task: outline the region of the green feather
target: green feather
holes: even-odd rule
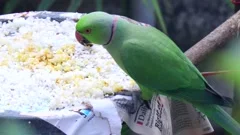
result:
[[[239,123],[238,123],[226,112],[219,106],[215,105],[199,104],[194,104],[195,108],[196,107],[202,112],[206,115],[212,120],[214,121],[223,128],[227,131],[233,135],[239,135],[240,133]]]
[[[137,82],[142,92],[142,98],[149,101],[153,94],[162,94],[182,101],[191,103],[197,107],[201,111],[214,120],[229,132],[233,134],[240,134],[240,125],[221,109],[218,105],[231,106],[231,99],[222,96],[210,86],[198,70],[184,54],[175,44],[175,43],[164,34],[153,27],[139,24],[131,20],[118,16],[112,16],[108,14],[104,14],[101,12],[95,12],[84,16],[82,20],[80,19],[77,25],[77,31],[81,33],[81,31],[89,27],[93,28],[92,31],[97,31],[93,34],[83,35],[93,43],[100,44],[107,39],[108,39],[112,32],[113,31],[108,29],[113,27],[114,18],[118,17],[118,20],[116,24],[116,29],[113,34],[113,37],[110,43],[104,46],[114,59],[119,66],[130,76]],[[100,32],[105,33],[101,35],[95,33]],[[105,40],[97,41],[101,37]]]
[[[229,132],[233,134],[240,134],[240,125],[217,105],[231,106],[228,100],[210,87],[204,78],[197,69],[177,46],[165,35],[154,28],[135,25],[124,20],[122,20],[118,23],[118,27],[111,44],[105,47],[113,57],[120,67],[138,83],[142,91],[142,97],[145,99],[149,99],[153,93],[163,94],[182,101],[191,103],[208,116]],[[123,41],[119,42],[118,37],[121,37]]]

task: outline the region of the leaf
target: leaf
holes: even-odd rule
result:
[[[67,12],[76,12],[82,3],[83,0],[71,0],[70,5],[68,7]]]
[[[54,3],[56,0],[41,0],[40,4],[38,5],[37,10],[38,11],[48,10]]]
[[[12,13],[17,6],[21,1],[22,0],[8,0],[6,4],[5,4],[3,8],[3,12],[4,14],[11,13]]]
[[[148,0],[142,0],[145,5],[148,6],[149,6],[148,3],[149,5]]]
[[[103,6],[102,0],[96,0],[96,10],[98,11],[102,11],[104,9],[102,8]]]
[[[164,33],[167,34],[167,30],[164,19],[163,20],[163,16],[159,5],[158,0],[152,0],[152,3],[151,4],[153,5],[155,14],[156,14],[161,28]],[[142,0],[145,5],[149,8],[150,8],[148,0]]]
[[[154,10],[157,16],[158,20],[160,24],[160,26],[162,30],[165,34],[167,34],[167,30],[164,19],[163,18],[163,17],[160,7],[158,0],[152,0],[152,5],[153,3]]]
[[[131,130],[130,129],[127,125],[128,124],[123,123],[123,125],[121,131],[121,135],[130,135],[131,134]]]
[[[230,1],[232,0],[225,0],[226,4],[232,9],[234,9],[234,4]]]

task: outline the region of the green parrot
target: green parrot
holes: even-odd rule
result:
[[[86,46],[87,45],[91,46],[92,43],[102,45],[111,55],[116,62],[130,77],[134,79],[140,88],[142,93],[141,97],[145,100],[150,100],[153,94],[160,94],[165,95],[177,100],[190,103],[230,133],[234,135],[240,135],[240,125],[227,113],[219,106],[225,106],[230,107],[232,104],[232,99],[225,97],[220,94],[210,86],[198,70],[192,63],[176,45],[173,41],[164,34],[155,28],[149,25],[141,23],[125,17],[116,15],[112,15],[104,12],[91,12],[93,13],[86,14],[81,17],[77,23],[75,36],[80,43]]]

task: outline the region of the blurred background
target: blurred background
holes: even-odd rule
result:
[[[234,13],[234,6],[231,2],[231,0],[0,0],[0,15],[4,14],[29,11],[42,11],[44,10],[62,12],[73,12],[86,13],[98,10],[99,11],[104,11],[113,14],[117,14],[129,17],[141,22],[147,23],[158,28],[166,34],[184,51],[185,51],[204,37],[226,20]],[[238,40],[233,40],[229,46],[213,53],[208,59],[201,63],[198,67],[201,71],[219,70],[232,68],[236,68],[240,69],[240,65],[236,66],[236,63],[239,63],[237,58],[240,58],[239,49]],[[240,78],[235,78],[240,75],[238,72],[239,75],[217,76],[207,78],[211,85],[225,95],[232,97],[234,92],[238,91]],[[215,134],[219,135],[224,134],[223,130],[214,125],[217,130],[216,130]],[[240,120],[239,109],[234,115]],[[231,113],[231,108],[227,110]]]
[[[107,12],[109,13],[123,15],[134,19],[143,22],[153,25],[160,29],[164,32],[168,34],[183,50],[187,49],[205,36],[224,21],[231,15],[233,14],[233,6],[230,0],[216,0],[212,1],[208,0],[198,0],[200,1],[192,0],[0,0],[0,14],[14,13],[17,12],[42,10],[75,12],[86,13],[98,10]]]

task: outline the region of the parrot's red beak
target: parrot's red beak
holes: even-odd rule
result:
[[[79,32],[77,31],[75,31],[75,36],[77,40],[77,41],[81,43],[83,39],[83,38]]]
[[[90,47],[94,45],[91,43],[85,38],[77,31],[75,33],[75,36],[78,42],[84,46],[90,46]]]

